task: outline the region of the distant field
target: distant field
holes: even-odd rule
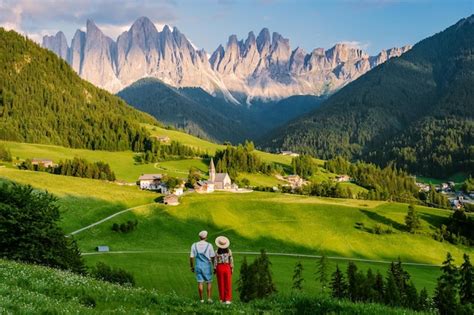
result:
[[[460,172],[455,174],[446,179],[437,179],[428,177],[418,176],[416,177],[417,181],[428,184],[438,185],[444,182],[452,181],[456,183],[456,184],[460,184],[465,181],[468,176],[464,173]]]

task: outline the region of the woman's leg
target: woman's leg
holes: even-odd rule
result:
[[[223,267],[225,266],[222,264],[218,264],[216,270],[216,275],[218,284],[219,296],[220,301],[225,301],[225,270]]]
[[[225,280],[224,278],[225,286],[225,295],[224,300],[229,302],[232,301],[232,274],[230,265],[226,264],[225,267]]]

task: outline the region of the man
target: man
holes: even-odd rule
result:
[[[203,292],[204,282],[208,283],[207,284],[207,294],[208,302],[212,302],[211,296],[212,282],[212,272],[213,268],[212,261],[215,256],[213,246],[207,242],[208,231],[201,231],[199,234],[200,241],[193,244],[191,248],[190,258],[190,262],[191,272],[195,273],[198,284],[199,295],[201,303],[204,303]]]

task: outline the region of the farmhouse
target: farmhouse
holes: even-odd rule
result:
[[[162,174],[143,174],[139,177],[138,181],[141,189],[146,190],[152,190],[156,191],[160,190],[162,193],[164,187],[161,182],[162,178],[163,178]]]
[[[33,164],[31,165],[40,166],[40,165],[46,168],[55,166],[53,161],[49,159],[33,158],[31,162]]]
[[[300,187],[304,184],[304,180],[298,175],[289,175],[285,177],[286,181],[287,181],[290,183],[291,187],[295,188],[296,187]]]
[[[163,143],[170,143],[171,140],[170,139],[168,136],[162,136],[158,135],[160,136],[154,136],[154,140],[155,139],[160,142]]]
[[[336,182],[348,182],[352,179],[347,175],[337,175],[335,179]]]
[[[170,205],[172,206],[179,205],[179,199],[177,195],[173,194],[168,194],[170,195],[165,196],[163,200],[163,203],[166,205]]]
[[[297,153],[295,153],[291,151],[281,151],[281,155],[285,155],[294,157],[298,157],[300,155]]]

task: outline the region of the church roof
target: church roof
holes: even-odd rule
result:
[[[223,182],[226,176],[228,176],[228,174],[226,173],[216,173],[215,178],[215,182]]]

